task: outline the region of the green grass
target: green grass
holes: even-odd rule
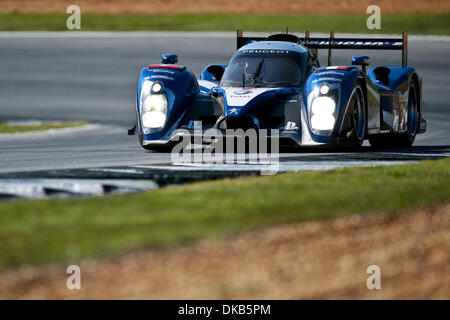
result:
[[[368,15],[344,16],[298,15],[247,15],[225,14],[191,14],[169,15],[105,15],[83,14],[81,18],[82,30],[130,31],[134,30],[177,31],[234,31],[239,28],[249,31],[284,31],[286,27],[295,32],[303,32],[307,30],[314,32],[328,32],[332,30],[343,33],[379,33],[398,34],[405,30],[413,34],[450,34],[450,13],[423,13],[421,14],[399,14],[393,15],[385,14],[381,15],[381,30],[369,30],[365,27]],[[0,30],[66,30],[66,20],[69,15],[59,14],[0,14]]]
[[[6,123],[0,123],[0,134],[5,133],[16,133],[21,132],[36,131],[54,129],[68,128],[80,126],[88,124],[88,122],[84,121],[61,121],[59,122],[49,122],[38,125],[10,125]]]
[[[7,201],[0,202],[0,269],[11,268],[24,264],[40,264],[113,254],[126,250],[147,247],[168,247],[187,244],[199,238],[222,238],[232,234],[260,227],[291,222],[333,218],[349,215],[411,209],[422,206],[448,202],[450,198],[450,159],[398,166],[359,168],[350,168],[321,172],[286,173],[273,176],[251,177],[204,182],[128,195],[93,198],[61,200]]]

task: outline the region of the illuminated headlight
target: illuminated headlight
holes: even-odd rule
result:
[[[167,112],[167,99],[165,94],[151,94],[144,98],[142,105],[142,123],[144,127],[151,128],[162,128],[165,124]]]
[[[151,111],[143,114],[142,119],[142,123],[144,127],[151,128],[161,128],[163,127],[166,120],[166,115],[160,112],[155,111]]]
[[[162,91],[163,87],[161,83],[159,82],[155,82],[152,87],[151,91],[153,92],[151,93],[160,93]]]
[[[167,111],[167,99],[165,95],[163,94],[158,94],[156,95],[152,94],[145,97],[142,104],[144,114],[146,112],[148,112],[157,111],[165,114]]]
[[[333,114],[335,110],[336,105],[334,100],[332,98],[328,97],[318,97],[313,101],[312,105],[311,110],[313,114],[323,114],[321,113],[328,114]]]
[[[163,128],[166,121],[167,115],[168,102],[166,94],[161,92],[163,88],[161,84],[156,82],[152,85],[151,90],[147,81],[143,86],[142,90],[141,99],[141,114],[142,126],[148,128]],[[156,89],[160,92],[156,94],[152,93]],[[155,86],[161,86],[156,88]]]
[[[321,130],[328,131],[334,129],[335,121],[334,112],[336,108],[336,103],[332,98],[328,97],[317,97],[313,102],[311,108],[311,128],[315,130]]]
[[[327,114],[322,114],[320,115],[313,115],[311,118],[311,125],[314,130],[332,130],[334,126],[335,122],[335,120],[334,116],[330,114],[326,115]]]
[[[322,85],[320,88],[320,92],[322,95],[326,95],[329,91],[329,89],[330,89],[328,85]]]

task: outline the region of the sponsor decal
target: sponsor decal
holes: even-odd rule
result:
[[[237,115],[239,110],[240,109],[235,108],[231,108],[230,110],[229,108],[228,115],[234,115],[232,114]]]
[[[251,100],[256,97],[265,92],[274,89],[268,88],[230,88],[226,90],[227,105],[231,107],[241,107],[247,104]]]
[[[149,78],[151,79],[164,79],[172,81],[176,80],[174,78],[162,75],[154,75]]]
[[[330,71],[321,71],[316,73],[320,73],[320,75],[335,75],[344,76],[345,74],[344,72]]]
[[[157,73],[165,73],[175,75],[175,72],[169,69],[159,69],[155,68],[157,69],[152,69],[151,68],[152,72]]]
[[[402,42],[390,41],[332,41],[333,46],[334,45],[347,45],[366,46],[402,46]],[[329,41],[327,40],[322,41],[316,40],[310,40],[309,42],[310,44],[323,45],[329,45]]]
[[[299,129],[296,124],[295,122],[287,122],[284,129],[286,130],[284,131],[290,131],[297,130]]]
[[[320,82],[323,81],[329,81],[342,82],[342,79],[327,77],[323,78],[315,79],[311,82],[314,83]]]
[[[268,49],[247,49],[249,50],[244,50],[240,51],[240,53],[253,54],[259,54],[263,53],[264,54],[287,54],[291,51],[286,50]]]
[[[234,90],[233,94],[241,96],[244,95],[248,95],[253,93],[253,91],[251,90],[246,89],[243,89],[235,91]]]

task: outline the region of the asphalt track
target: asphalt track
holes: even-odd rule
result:
[[[0,121],[29,119],[52,120],[87,120],[95,124],[86,127],[56,132],[13,134],[0,136],[0,173],[79,168],[129,166],[156,164],[170,165],[170,154],[146,152],[138,146],[135,137],[126,135],[126,129],[133,124],[135,87],[140,68],[151,63],[158,63],[162,52],[179,53],[179,63],[187,65],[197,76],[208,63],[226,63],[235,51],[235,38],[233,33],[65,33],[18,33],[0,32]],[[428,122],[428,130],[426,134],[418,136],[413,149],[401,150],[373,151],[367,146],[357,153],[333,151],[319,152],[304,152],[282,155],[283,170],[320,169],[348,165],[368,165],[386,162],[394,163],[446,156],[450,156],[450,92],[449,88],[450,72],[450,37],[409,37],[409,64],[415,66],[423,80],[424,115]],[[401,52],[366,51],[374,64],[397,65],[401,63]],[[334,63],[348,65],[352,56],[363,52],[344,50],[340,51],[334,50]],[[326,60],[324,51],[321,55],[322,63]]]

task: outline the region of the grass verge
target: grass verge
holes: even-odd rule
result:
[[[364,15],[341,16],[309,15],[263,15],[257,14],[253,15],[247,14],[238,15],[234,14],[189,14],[167,15],[107,15],[83,14],[81,20],[82,30],[122,31],[142,30],[147,31],[234,31],[239,28],[249,31],[284,31],[286,27],[295,32],[303,32],[307,30],[314,32],[328,32],[332,30],[343,33],[374,33],[398,34],[405,30],[413,34],[437,34],[450,35],[450,13],[423,13],[421,14],[383,14],[381,18],[381,30],[367,30],[366,23],[368,16]],[[66,20],[69,15],[59,14],[0,14],[0,30],[39,30],[62,31],[66,30]]]
[[[397,210],[406,210],[421,206],[448,202],[450,198],[450,158],[407,165],[365,168],[350,168],[321,172],[286,173],[273,176],[251,177],[196,183],[177,187],[173,187],[137,194],[96,198],[62,200],[0,201],[0,269],[10,268],[25,264],[40,264],[62,261],[71,261],[86,257],[106,255],[143,247],[167,247],[188,243],[201,238],[219,238],[255,228],[295,221],[305,221],[339,217],[347,215]]]
[[[0,134],[5,133],[14,133],[23,132],[36,131],[54,129],[68,128],[80,126],[88,124],[88,122],[84,121],[65,121],[61,122],[43,122],[42,124],[34,125],[10,125],[6,123],[0,123]]]

